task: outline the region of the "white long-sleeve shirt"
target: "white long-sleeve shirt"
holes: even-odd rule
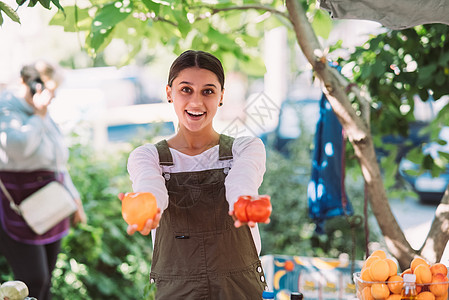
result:
[[[240,195],[258,195],[258,190],[263,180],[263,176],[265,172],[266,155],[264,146],[262,142],[259,138],[251,137],[239,137],[235,139],[232,150],[233,154],[232,166],[225,180],[226,197],[231,211],[234,205]],[[146,144],[135,149],[130,155],[128,161],[128,170],[134,192],[149,192],[153,193],[162,212],[168,207],[168,192],[165,185],[165,180],[162,175],[162,169],[159,163],[159,156],[156,147],[152,144]],[[195,156],[190,156],[171,148],[170,149],[174,165],[169,167],[170,173],[185,172],[191,172],[222,168],[228,165],[228,162],[219,160],[219,144]],[[261,248],[261,243],[259,231],[257,225],[251,231],[258,254],[260,254]],[[155,230],[153,231],[152,236],[154,245]]]
[[[44,170],[59,172],[64,174],[64,182],[66,186],[75,198],[79,198],[79,194],[72,181],[66,167],[69,154],[67,146],[65,145],[64,138],[57,125],[48,114],[45,118],[35,115],[32,107],[27,103],[25,99],[18,97],[10,90],[0,94],[0,171],[21,171],[25,172],[29,171]]]

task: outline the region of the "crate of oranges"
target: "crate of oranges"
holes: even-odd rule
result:
[[[398,267],[395,261],[387,257],[385,252],[381,250],[377,250],[366,259],[360,272],[354,273],[354,281],[356,285],[357,294],[357,298],[363,300],[401,300],[401,294],[404,283],[403,276],[406,274],[414,274],[416,277],[416,282],[417,300],[448,300],[448,294],[449,280],[447,276],[447,267],[441,263],[429,264],[424,259],[417,257],[412,260],[409,268],[400,274],[398,274]]]

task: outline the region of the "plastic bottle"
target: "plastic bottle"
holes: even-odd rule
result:
[[[273,300],[276,298],[274,298],[275,296],[274,292],[270,291],[263,291],[262,298],[264,300]]]
[[[303,300],[303,298],[304,298],[302,293],[298,292],[292,292],[290,298],[290,300]]]
[[[416,275],[412,274],[404,274],[403,281],[404,279],[404,284],[401,295],[401,300],[416,300],[417,298],[416,283],[415,285],[416,279]]]

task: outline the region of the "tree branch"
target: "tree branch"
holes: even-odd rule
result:
[[[269,6],[259,5],[243,5],[241,6],[233,6],[218,8],[211,6],[205,6],[210,9],[212,14],[214,14],[225,11],[238,10],[248,10],[252,9],[257,10],[262,10],[275,14],[285,17],[286,19],[290,19],[287,13],[278,10],[274,8]]]
[[[447,243],[449,239],[447,232],[449,232],[449,186],[448,186],[442,199],[436,210],[434,219],[431,225],[431,227],[421,250],[421,255],[426,258],[429,262],[434,263],[440,261],[445,248]]]

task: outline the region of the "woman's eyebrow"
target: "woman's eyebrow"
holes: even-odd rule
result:
[[[185,84],[189,85],[193,85],[193,83],[186,81],[182,81],[178,84],[180,85]],[[218,87],[214,84],[206,84],[203,86],[208,87],[210,87],[208,86],[216,88]]]

